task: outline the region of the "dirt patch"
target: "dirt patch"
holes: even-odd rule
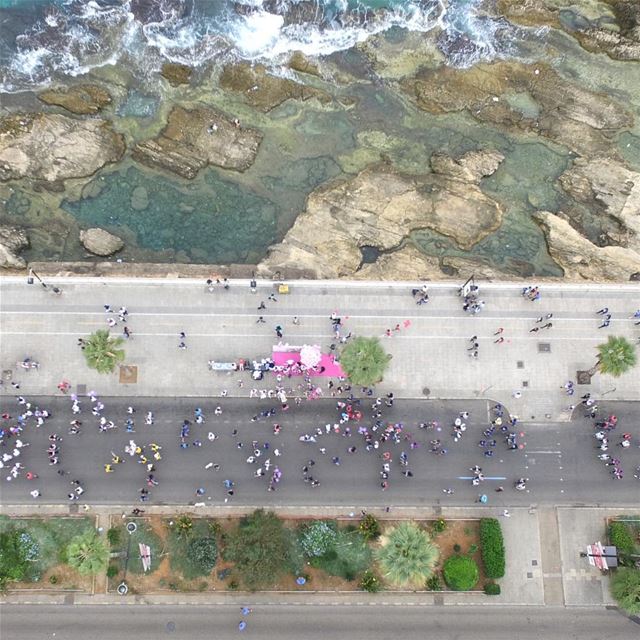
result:
[[[93,586],[93,577],[80,575],[76,570],[65,564],[59,564],[47,569],[39,580],[35,582],[12,582],[10,591],[35,590],[70,590],[91,593]],[[49,579],[54,576],[54,583]]]

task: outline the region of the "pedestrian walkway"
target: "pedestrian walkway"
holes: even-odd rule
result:
[[[610,333],[636,340],[640,334],[631,317],[638,304],[637,285],[541,285],[542,298],[534,303],[521,296],[521,283],[480,283],[480,293],[486,304],[480,314],[464,313],[456,284],[429,282],[429,304],[416,305],[410,291],[417,283],[290,282],[289,295],[278,295],[273,282],[257,282],[257,295],[252,294],[248,281],[231,281],[229,290],[220,289],[210,294],[203,280],[169,280],[62,278],[51,280],[65,290],[62,296],[44,298],[42,290],[27,285],[24,278],[4,277],[1,283],[0,329],[5,337],[2,368],[31,395],[55,393],[60,380],[70,379],[73,391],[98,387],[104,395],[165,395],[204,397],[226,392],[231,396],[247,396],[249,375],[231,371],[207,371],[207,361],[236,362],[240,359],[270,357],[274,343],[274,326],[283,327],[291,344],[319,344],[326,353],[335,340],[328,317],[337,312],[342,317],[344,330],[361,336],[379,336],[393,359],[377,393],[395,392],[397,397],[466,399],[479,398],[498,400],[524,421],[568,421],[574,398],[567,395],[562,386],[572,380],[578,393],[588,392],[612,400],[640,400],[640,366],[615,381],[597,373],[587,385],[577,381],[577,374],[594,366],[597,346]],[[126,341],[126,366],[115,376],[103,376],[87,368],[77,339],[106,326],[105,305],[128,308],[126,323],[133,336]],[[553,327],[534,334],[529,331],[539,316],[553,315]],[[613,317],[606,331],[598,329],[600,316],[596,313],[605,303]],[[36,371],[10,370],[27,356],[42,364]],[[256,325],[257,302],[266,301],[265,325]],[[471,336],[477,336],[477,358],[467,351]],[[185,349],[177,349],[179,332],[186,333]],[[496,343],[495,333],[501,327],[503,342]],[[15,393],[6,382],[0,393]],[[112,331],[122,331],[121,322]]]
[[[560,544],[556,510],[549,508],[540,510],[539,515],[540,540],[541,544],[542,573],[544,585],[544,605],[562,606],[564,603],[561,559],[560,554]]]

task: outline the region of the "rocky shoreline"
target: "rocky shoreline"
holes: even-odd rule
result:
[[[203,72],[167,63],[157,75],[164,94],[155,118],[137,120],[122,114],[130,93],[103,73],[39,93],[42,110],[5,109],[0,118],[0,267],[8,271],[27,267],[21,254],[48,237],[53,255],[64,256],[67,244],[86,252],[89,262],[35,261],[44,273],[198,273],[220,272],[292,277],[400,280],[463,278],[473,273],[485,279],[512,279],[523,274],[477,250],[514,218],[506,175],[513,146],[537,144],[566,158],[566,167],[549,179],[547,200],[528,195],[525,220],[529,234],[539,233],[550,259],[569,281],[624,282],[640,280],[640,169],[620,147],[621,135],[638,136],[640,93],[625,101],[623,89],[608,92],[545,61],[500,60],[463,69],[444,66],[424,36],[419,44],[411,33],[402,46],[379,35],[369,39],[358,52],[370,67],[370,77],[383,78],[385,90],[407,122],[447,127],[455,117],[456,126],[475,132],[486,129],[487,141],[425,152],[393,123],[362,122],[359,109],[377,107],[366,102],[364,89],[375,85],[338,57],[315,61],[296,52],[284,73],[242,62]],[[361,128],[332,159],[343,171],[338,177],[314,183],[307,190],[306,203],[258,263],[225,267],[206,265],[155,265],[153,252],[135,254],[149,264],[133,264],[127,253],[133,233],[131,228],[76,222],[61,205],[99,197],[102,177],[126,165],[174,180],[183,193],[190,193],[212,167],[265,201],[269,197],[270,163],[277,165],[294,144],[313,139],[322,144],[316,121],[323,116],[332,127],[349,120]],[[610,0],[568,27],[573,5],[556,0],[533,0],[526,5],[510,0],[498,0],[495,9],[514,23],[545,28],[572,37],[583,52],[605,53],[621,71],[628,68],[640,80],[640,8],[630,0]],[[146,210],[155,193],[138,186],[131,197],[132,215]],[[414,239],[422,231],[450,250],[431,254]],[[46,227],[41,220],[55,211],[61,222]],[[192,208],[186,205],[173,214],[187,220]],[[18,204],[25,193],[33,196],[28,207]],[[125,262],[97,262],[96,255]],[[408,163],[407,148],[417,157]],[[43,202],[36,212],[31,203]]]

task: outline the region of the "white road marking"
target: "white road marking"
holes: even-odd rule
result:
[[[536,451],[530,451],[532,450],[528,451],[528,454],[554,454],[556,455],[561,453],[561,451],[542,451],[544,450]]]

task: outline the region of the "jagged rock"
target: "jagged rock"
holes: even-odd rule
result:
[[[403,176],[384,166],[367,168],[351,180],[342,180],[322,186],[309,196],[306,211],[299,216],[281,243],[272,247],[260,267],[266,272],[281,268],[296,267],[312,271],[320,278],[352,277],[360,268],[360,273],[373,273],[376,268],[368,265],[361,266],[362,256],[360,247],[371,246],[381,251],[394,251],[413,230],[428,228],[452,238],[459,247],[469,249],[500,226],[503,214],[501,206],[482,192],[476,183],[474,175],[453,162],[452,172],[417,176]],[[435,267],[433,262],[425,258],[416,268],[427,270]],[[389,258],[381,256],[378,261],[383,267],[394,254]]]
[[[326,92],[297,83],[292,80],[271,75],[263,65],[252,65],[248,63],[239,63],[225,66],[220,78],[220,88],[234,91],[243,94],[247,102],[252,106],[266,113],[289,99],[295,99],[305,101],[311,98],[316,98],[323,103],[331,102],[331,98]]]
[[[189,84],[193,70],[187,65],[176,63],[165,62],[162,66],[160,73],[173,87],[176,87],[183,84]]]
[[[566,221],[553,213],[542,211],[534,214],[534,218],[538,221],[544,232],[549,252],[552,257],[564,271],[564,277],[571,280],[628,282],[636,272],[640,272],[640,254],[632,249],[621,247],[598,247],[585,238]]]
[[[132,154],[133,158],[141,163],[166,169],[188,179],[193,179],[201,169],[209,164],[229,169],[244,171],[254,162],[263,134],[255,129],[238,126],[225,115],[208,107],[196,107],[192,109],[177,106],[172,109],[166,126],[157,138],[141,142],[134,147]]]
[[[298,72],[316,76],[320,76],[320,73],[317,64],[312,62],[300,51],[295,51],[289,60],[288,65],[291,69]]]
[[[500,269],[489,264],[485,261],[476,257],[444,256],[441,260],[442,268],[457,280],[464,280],[473,275],[478,279],[489,280],[514,280],[514,272]]]
[[[63,87],[44,91],[38,94],[38,98],[46,104],[59,106],[74,114],[83,115],[88,115],[97,113],[104,107],[111,103],[112,99],[108,91],[100,86],[92,84],[81,84],[68,87]]]
[[[591,212],[600,211],[602,215],[609,216],[618,222],[621,227],[619,243],[640,253],[640,173],[632,171],[622,164],[603,157],[589,159],[577,158],[571,167],[560,176],[559,180],[563,188],[575,201],[587,205]]]
[[[381,255],[374,263],[364,264],[351,278],[359,280],[438,280],[447,276],[441,271],[438,258],[426,255],[411,245],[390,253]]]
[[[445,175],[465,181],[479,183],[482,178],[493,174],[497,169],[504,158],[502,154],[494,150],[486,151],[472,151],[465,154],[457,161],[450,156],[443,153],[434,153],[431,158],[430,163],[434,173]]]
[[[477,120],[499,126],[514,132],[524,131],[538,134],[560,143],[582,155],[593,155],[606,152],[613,156],[617,153],[611,141],[611,132],[633,126],[633,116],[620,104],[607,95],[593,92],[567,81],[547,64],[524,64],[517,62],[498,62],[490,64],[478,64],[466,70],[445,66],[434,69],[422,69],[415,77],[401,81],[400,86],[414,96],[417,106],[426,111],[436,114],[466,110]],[[535,118],[510,103],[509,97],[520,93],[539,109]]]
[[[12,115],[0,119],[0,182],[26,177],[50,182],[91,175],[106,164],[115,162],[121,158],[125,150],[124,138],[113,130],[111,123],[100,119],[78,120],[57,114],[46,114],[33,113]]]
[[[123,248],[125,242],[120,238],[100,228],[91,228],[80,232],[80,241],[87,250],[95,255],[104,256],[109,256]]]
[[[589,51],[605,53],[612,58],[620,60],[640,60],[640,4],[635,0],[605,0],[599,3],[578,3],[567,1],[565,8],[556,0],[498,0],[497,13],[513,22],[528,26],[548,26],[564,30],[577,39],[583,48]],[[570,10],[581,19],[573,20],[574,24],[570,30],[565,27],[565,23],[560,18],[560,12],[563,8]],[[618,26],[618,31],[611,28],[601,28],[596,25],[604,18],[614,19]]]
[[[7,268],[20,269],[25,267],[26,263],[24,259],[16,254],[29,246],[29,240],[25,230],[14,226],[0,226],[0,268]]]

